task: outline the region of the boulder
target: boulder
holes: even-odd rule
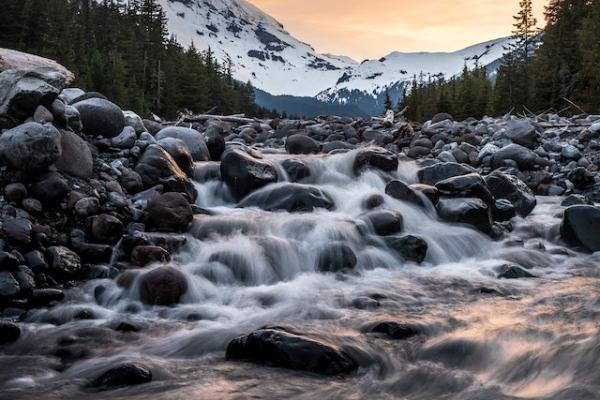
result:
[[[3,133],[0,137],[0,158],[4,159],[13,168],[20,170],[31,172],[35,172],[42,171],[58,160],[62,152],[60,132],[52,125],[48,124],[44,125],[34,122],[30,122],[18,126]]]
[[[285,144],[286,151],[290,154],[307,154],[316,153],[320,152],[321,148],[321,144],[310,137],[302,134],[295,134],[287,137]]]
[[[137,139],[137,135],[135,130],[136,129],[130,126],[125,126],[123,130],[116,136],[112,138],[110,142],[112,146],[123,149],[129,149],[134,146]]]
[[[494,205],[493,212],[494,220],[502,222],[510,220],[517,215],[515,207],[511,202],[505,199],[499,199],[494,201]]]
[[[163,185],[166,191],[185,193],[191,200],[195,200],[197,193],[193,184],[167,151],[158,144],[152,144],[147,147],[137,164],[135,170],[140,176],[145,187],[148,188],[158,185]]]
[[[420,333],[419,329],[414,325],[392,321],[384,321],[375,324],[371,329],[371,332],[376,333],[382,333],[387,335],[390,339],[399,340],[405,340],[415,336]]]
[[[396,199],[404,201],[410,202],[419,206],[424,206],[423,195],[417,192],[403,182],[395,180],[388,183],[385,189],[385,193],[390,196]]]
[[[246,197],[237,206],[242,208],[253,207],[258,207],[266,211],[285,210],[289,212],[311,212],[318,208],[333,209],[335,205],[332,198],[326,192],[315,186],[293,183],[282,183],[257,190]]]
[[[595,183],[596,174],[582,167],[579,167],[574,169],[568,173],[567,177],[573,184],[577,189],[583,190]]]
[[[523,268],[522,267],[510,264],[506,264],[496,268],[497,276],[500,279],[514,279],[531,278],[536,277]]]
[[[256,158],[240,148],[233,148],[228,150],[223,154],[221,164],[221,174],[222,178],[227,184],[234,196],[239,200],[255,190],[278,181],[278,176],[276,168],[272,162]]]
[[[47,257],[51,274],[63,278],[74,278],[79,277],[82,271],[82,266],[80,258],[77,254],[68,248],[63,246],[52,246],[47,249]]]
[[[67,78],[65,74],[55,69],[54,68],[40,68],[10,69],[0,73],[0,118],[6,118],[11,119],[17,122],[33,115],[36,109],[40,104],[49,107],[56,98],[66,83]],[[3,53],[7,49],[2,49]]]
[[[179,269],[167,266],[154,269],[140,276],[139,281],[139,291],[140,299],[144,304],[153,305],[168,306],[179,303],[180,299],[186,292],[188,288],[187,280],[185,276]]]
[[[403,259],[421,264],[426,259],[428,248],[428,244],[424,239],[418,236],[410,235],[406,235],[402,236],[387,236],[384,240],[388,247],[400,255]]]
[[[15,183],[11,183],[6,185],[4,189],[4,195],[6,200],[10,202],[19,202],[25,199],[28,193],[26,188],[24,184],[19,182]]]
[[[434,185],[442,196],[461,197],[476,197],[481,199],[489,205],[493,205],[493,197],[484,180],[478,173],[472,173],[464,175],[457,176],[446,179],[439,182]]]
[[[152,381],[152,371],[146,366],[139,363],[127,363],[111,368],[92,381],[88,386],[95,387],[115,387],[137,385],[147,383]]]
[[[366,223],[377,235],[382,236],[392,235],[403,231],[403,218],[400,213],[392,210],[384,209],[376,209],[361,215],[359,219]]]
[[[514,162],[521,170],[531,170],[535,166],[537,157],[535,152],[518,144],[512,144],[504,147],[492,154],[492,164],[494,168],[499,168],[505,166],[512,166],[509,162]]]
[[[96,97],[76,102],[73,106],[79,111],[84,133],[96,136],[103,136],[107,138],[112,138],[118,136],[123,130],[125,126],[125,119],[122,111],[118,106],[111,102],[101,98]]]
[[[465,224],[470,225],[483,232],[487,233],[491,232],[493,222],[492,217],[492,210],[485,202],[478,198],[443,198],[438,202],[437,207],[439,217],[448,222]]]
[[[325,248],[321,250],[317,258],[317,270],[323,272],[336,272],[349,271],[353,270],[357,263],[357,258],[353,250],[347,245],[340,242],[328,244]]]
[[[538,140],[537,133],[534,126],[528,120],[524,119],[512,119],[508,121],[506,130],[507,130],[506,134],[513,142],[517,144],[525,147],[531,149],[535,148],[538,144]]]
[[[289,180],[293,182],[298,182],[302,180],[311,176],[311,171],[305,162],[300,160],[290,159],[286,159],[280,164],[285,171],[288,176]]]
[[[134,129],[135,133],[139,134],[147,131],[143,121],[139,115],[132,111],[122,111],[125,119],[126,126],[132,127]]]
[[[439,113],[435,115],[434,116],[431,120],[431,124],[436,124],[447,120],[454,121],[453,116],[447,113]]]
[[[417,176],[421,184],[434,185],[441,181],[452,177],[464,175],[476,172],[473,168],[463,164],[453,163],[438,163],[423,168],[417,171]]]
[[[39,181],[32,186],[30,192],[36,198],[46,203],[54,203],[63,199],[69,191],[70,188],[68,183],[61,174],[54,172],[50,172],[50,173],[43,175]]]
[[[100,203],[98,199],[94,197],[85,197],[78,200],[75,204],[73,210],[77,216],[84,218],[95,214],[99,212],[100,208]]]
[[[74,133],[69,131],[61,131],[61,143],[62,153],[56,161],[55,165],[59,171],[68,175],[75,177],[86,179],[91,177],[93,173],[93,158],[91,150],[86,141]]]
[[[357,151],[353,166],[354,174],[358,174],[364,170],[369,169],[375,169],[387,172],[392,172],[398,170],[399,162],[397,155],[380,147],[369,147]]]
[[[95,216],[92,220],[92,227],[91,229],[94,240],[103,243],[114,244],[121,238],[124,227],[122,222],[114,216],[107,214],[102,214]]]
[[[155,135],[156,139],[159,140],[166,138],[173,138],[178,139],[184,142],[188,148],[192,156],[194,161],[210,161],[211,159],[209,151],[206,144],[204,136],[194,129],[181,127],[176,127],[168,127],[161,130]]]
[[[504,173],[500,171],[495,171],[485,177],[485,181],[490,191],[495,199],[505,199],[509,201],[514,205],[515,209],[520,216],[525,217],[530,214],[537,204],[537,201],[533,192],[525,183],[515,176]]]
[[[600,251],[600,235],[597,233],[600,232],[600,208],[587,205],[576,205],[567,208],[564,213],[560,230],[561,236],[567,243],[578,246],[581,246],[592,252]]]
[[[594,205],[594,203],[589,199],[586,196],[582,195],[573,194],[568,196],[561,202],[561,206],[564,207],[569,207],[575,205]]]
[[[165,262],[170,261],[170,255],[168,251],[163,248],[159,246],[147,245],[142,245],[134,247],[131,253],[131,260],[132,264],[142,267],[152,263]]]
[[[435,186],[423,184],[413,184],[408,187],[416,192],[422,193],[423,195],[427,197],[432,204],[435,205],[438,203],[440,195],[439,192]]]
[[[187,146],[182,140],[170,137],[168,137],[158,140],[158,144],[166,150],[171,156],[184,173],[191,177],[194,167],[194,161],[190,151]]]
[[[211,160],[216,161],[220,161],[221,157],[225,150],[226,146],[225,140],[218,129],[208,129],[204,134],[207,149],[208,149]]]
[[[11,272],[7,271],[0,271],[0,301],[4,300],[4,299],[16,296],[21,290],[19,283]]]
[[[276,367],[307,371],[325,375],[336,375],[350,373],[358,368],[358,363],[344,351],[335,345],[320,341],[294,332],[281,327],[264,327],[245,336],[238,337],[230,342],[227,347],[226,356],[227,360],[247,360],[252,362]]]
[[[154,198],[148,205],[145,211],[146,215],[146,220],[149,226],[159,231],[166,232],[186,232],[193,219],[193,211],[187,199],[182,194],[174,192],[168,192]]]
[[[3,234],[6,239],[11,242],[16,244],[25,245],[29,245],[31,242],[32,229],[32,224],[28,219],[22,218],[8,218],[3,221],[1,225]]]

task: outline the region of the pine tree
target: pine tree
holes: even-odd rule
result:
[[[393,105],[392,100],[389,94],[389,91],[387,90],[385,91],[384,100],[384,112],[386,112],[389,110],[393,110]]]

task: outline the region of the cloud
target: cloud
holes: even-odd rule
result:
[[[348,55],[360,60],[366,58],[377,58],[394,51],[450,51],[460,49],[473,44],[509,35],[512,29],[512,15],[517,12],[519,0],[457,0],[451,1],[433,0],[248,0],[283,23],[287,30],[303,41],[311,43],[318,51]],[[534,3],[538,19],[542,20],[543,0]]]

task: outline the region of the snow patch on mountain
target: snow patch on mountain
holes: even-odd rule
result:
[[[394,52],[377,60],[366,60],[359,63],[349,57],[329,54],[319,54],[310,45],[295,38],[276,20],[245,0],[159,0],[166,13],[169,30],[184,47],[193,44],[201,50],[211,49],[219,61],[231,60],[234,77],[241,81],[249,81],[257,88],[276,96],[287,95],[302,97],[313,97],[322,102],[344,105],[352,105],[371,110],[380,109],[381,95],[388,91],[392,92],[392,98],[397,98],[415,75],[442,75],[449,77],[460,72],[465,64],[469,66],[492,64],[500,59],[510,39],[504,38],[483,43],[454,52],[420,53]]]

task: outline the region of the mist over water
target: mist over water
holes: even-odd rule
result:
[[[600,399],[600,292],[598,255],[577,254],[560,246],[558,235],[561,213],[560,198],[538,198],[538,206],[526,220],[515,220],[513,233],[499,243],[468,227],[440,222],[433,209],[421,208],[385,195],[386,178],[372,170],[355,177],[352,167],[356,152],[333,155],[301,157],[313,173],[305,183],[317,186],[330,196],[336,206],[331,210],[319,209],[309,213],[270,212],[254,208],[239,208],[221,181],[197,183],[198,205],[210,215],[197,215],[184,247],[170,263],[185,273],[189,288],[177,307],[148,307],[140,302],[137,276],[127,289],[110,280],[92,281],[68,290],[66,301],[50,309],[32,311],[27,315],[23,335],[0,356],[0,399],[114,398],[140,399],[209,398],[376,398],[435,399]],[[225,360],[224,351],[230,339],[266,325],[283,324],[342,348],[360,363],[360,370],[344,377],[324,377],[314,374]],[[372,195],[384,196],[382,207],[400,212],[404,218],[404,233],[424,237],[429,247],[425,261],[419,265],[405,260],[385,245],[359,217],[366,211],[365,202]],[[153,382],[103,393],[82,388],[82,384],[117,362],[140,360],[152,368]],[[358,261],[353,271],[344,273],[323,273],[316,268],[320,252],[340,243],[352,249]],[[406,341],[395,341],[369,330],[378,321],[398,321],[416,325],[422,333]],[[522,265],[537,279],[497,280],[497,268],[508,262]],[[403,162],[393,176],[409,183],[416,182],[414,163]],[[124,332],[113,329],[125,320],[140,327],[139,332]],[[290,156],[275,152],[264,156],[279,163]],[[72,361],[63,369],[57,355]]]

